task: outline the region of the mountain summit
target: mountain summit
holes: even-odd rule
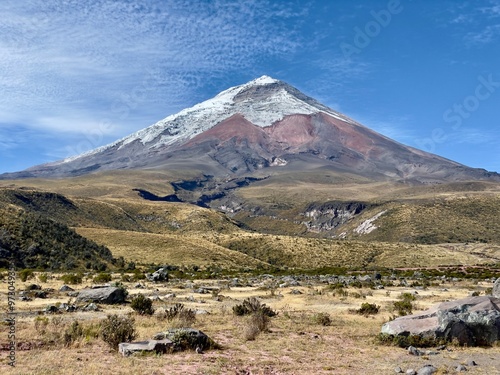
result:
[[[329,108],[284,82],[265,75],[245,84],[227,89],[213,98],[169,116],[155,124],[110,144],[71,158],[30,168],[26,171],[0,176],[4,178],[76,176],[93,172],[120,169],[151,169],[192,170],[217,176],[238,176],[264,170],[270,173],[280,170],[309,170],[318,168],[356,174],[372,179],[401,179],[422,182],[437,182],[453,180],[491,179],[500,180],[500,175],[480,169],[473,169],[452,161],[403,145],[369,129],[344,115]]]

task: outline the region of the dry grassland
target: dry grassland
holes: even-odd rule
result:
[[[290,294],[291,288],[280,288],[273,292],[257,284],[251,287],[227,287],[227,280],[190,282],[181,281],[158,285],[145,282],[147,289],[134,289],[134,283],[126,283],[131,296],[139,293],[162,298],[169,293],[175,293],[176,297],[153,302],[157,313],[179,301],[189,308],[206,310],[210,313],[198,315],[193,327],[202,330],[219,343],[224,349],[208,351],[201,355],[190,351],[159,356],[150,355],[125,358],[108,347],[100,338],[82,339],[67,347],[57,343],[50,344],[46,341],[57,332],[61,332],[76,318],[84,325],[96,324],[109,313],[134,316],[138,333],[137,340],[148,339],[155,333],[169,328],[169,322],[154,316],[137,316],[129,306],[101,306],[104,310],[100,312],[80,312],[46,316],[50,322],[44,334],[35,328],[36,312],[50,303],[68,302],[69,298],[63,293],[56,293],[46,300],[36,299],[31,302],[17,302],[16,308],[20,314],[16,328],[19,343],[35,346],[29,350],[17,350],[17,367],[7,367],[6,351],[0,351],[0,373],[5,374],[100,374],[109,372],[121,374],[393,374],[396,365],[406,370],[430,363],[439,368],[439,374],[453,374],[455,367],[469,359],[475,360],[480,366],[469,367],[469,374],[500,374],[500,347],[486,348],[470,348],[452,347],[435,356],[413,357],[400,348],[380,345],[375,340],[382,324],[394,314],[391,305],[402,292],[414,292],[415,289],[395,286],[380,290],[348,288],[348,297],[336,295],[323,284],[304,285],[293,288],[303,292],[298,295]],[[248,318],[232,315],[232,306],[251,296],[256,296],[280,314],[272,319],[269,332],[260,333],[254,341],[246,341],[244,333]],[[422,310],[437,302],[464,297],[476,290],[482,294],[492,283],[447,282],[418,291],[416,307]],[[362,302],[374,303],[382,307],[377,315],[366,317],[354,314],[350,310],[359,308]],[[195,294],[190,286],[220,286],[219,302],[211,294]],[[313,317],[318,313],[328,313],[331,318],[331,325],[324,326],[314,322]],[[1,307],[6,308],[6,282],[1,283]],[[56,289],[63,283],[56,279],[51,279],[42,286]],[[32,282],[16,283],[19,291]],[[0,342],[5,343],[6,339],[3,333]]]

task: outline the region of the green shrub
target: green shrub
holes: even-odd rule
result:
[[[244,300],[242,304],[236,305],[233,308],[233,313],[238,316],[249,315],[256,313],[260,313],[260,312],[264,315],[268,317],[272,317],[278,314],[277,313],[254,297],[251,297]]]
[[[354,311],[358,314],[367,316],[370,315],[374,315],[378,313],[380,308],[380,306],[375,305],[377,304],[366,303],[362,303],[360,308]]]
[[[101,272],[93,278],[93,282],[98,283],[106,283],[111,281],[112,279],[111,275],[108,273]]]
[[[22,282],[26,282],[29,278],[30,279],[34,277],[34,274],[32,270],[30,269],[24,269],[18,272],[18,276]]]
[[[83,337],[83,335],[84,335],[82,326],[75,320],[66,329],[63,336],[65,346],[69,346],[74,342]]]
[[[100,335],[105,342],[114,350],[118,350],[118,344],[124,342],[129,342],[135,339],[136,336],[135,323],[134,319],[126,317],[120,317],[116,315],[108,315],[106,320],[102,321]]]
[[[137,296],[132,299],[131,304],[132,309],[141,315],[153,315],[154,311],[153,306],[152,308],[153,301],[142,294],[138,294]]]
[[[409,293],[402,293],[399,297],[400,300],[393,303],[393,308],[398,312],[399,316],[403,316],[412,314],[414,307],[413,303],[412,303],[416,298],[413,294]]]
[[[163,313],[158,315],[158,319],[165,319],[169,321],[172,328],[176,327],[181,328],[186,328],[191,326],[196,320],[196,314],[194,310],[185,308],[184,304],[178,303],[168,309],[165,309]]]
[[[72,274],[65,274],[60,277],[61,280],[66,284],[78,284],[82,283],[83,275],[79,274],[81,273],[76,274],[70,273]]]
[[[46,283],[48,279],[48,275],[46,273],[42,273],[38,275],[38,278],[40,282]]]
[[[320,312],[321,313],[314,314],[312,317],[312,321],[316,324],[324,326],[330,326],[332,321],[330,316],[328,313]]]

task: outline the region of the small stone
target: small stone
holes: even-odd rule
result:
[[[413,369],[409,369],[406,371],[406,375],[415,375],[417,374],[415,370]]]
[[[468,371],[466,367],[462,365],[460,365],[456,367],[455,371],[460,372],[464,372]]]
[[[477,363],[473,360],[469,360],[467,363],[468,366],[477,366]]]
[[[400,374],[398,373],[403,373],[403,369],[402,371],[401,366],[400,368],[399,366],[395,368],[394,371],[395,373]]]
[[[64,292],[74,291],[74,289],[70,287],[69,286],[64,284],[65,285],[62,285],[59,289],[59,291]]]
[[[407,350],[409,355],[420,356],[424,354],[419,350],[416,348],[412,346],[409,346]]]
[[[437,368],[431,365],[427,365],[421,368],[417,371],[417,375],[431,375],[437,372]]]

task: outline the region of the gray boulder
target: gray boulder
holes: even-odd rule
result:
[[[123,288],[111,287],[102,287],[104,288],[88,289],[84,289],[79,292],[76,298],[77,301],[82,302],[90,302],[107,304],[111,304],[124,303],[126,296],[126,292]]]
[[[500,298],[500,278],[498,278],[494,284],[492,293],[493,297]]]
[[[59,291],[64,292],[69,292],[74,291],[74,289],[70,287],[69,286],[64,284],[60,287]]]
[[[166,339],[161,340],[150,340],[138,342],[126,343],[120,343],[118,350],[123,356],[129,356],[138,353],[150,352],[161,353],[163,354],[172,349],[173,345],[172,341]]]
[[[166,268],[159,268],[158,270],[151,274],[146,274],[146,277],[149,281],[154,282],[159,282],[168,281],[168,272]]]
[[[213,340],[200,330],[189,328],[178,328],[176,329],[170,329],[165,332],[160,332],[153,336],[153,339],[158,340],[162,340],[167,339],[173,342],[173,347],[174,351],[190,349],[194,350],[198,349],[200,350],[215,349],[219,347]]]
[[[383,325],[381,332],[396,336],[407,336],[411,335],[434,339],[442,339],[446,341],[456,340],[462,345],[474,346],[489,345],[500,339],[500,299],[490,296],[477,296],[438,304],[427,310],[417,314],[400,317]]]

